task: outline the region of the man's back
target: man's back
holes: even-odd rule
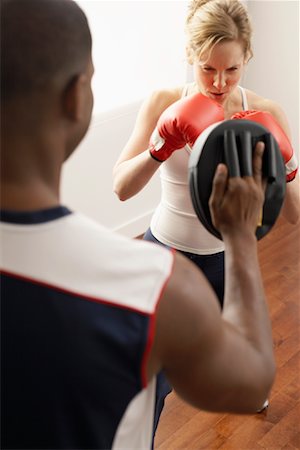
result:
[[[151,244],[131,241],[115,235],[89,220],[62,207],[32,213],[3,213],[1,226],[2,254],[1,296],[2,322],[2,418],[3,444],[5,448],[110,448],[114,442],[116,446],[150,447],[152,435],[155,379],[147,383],[145,365],[152,338],[151,332],[157,303],[164,285],[172,269],[173,258],[172,253]]]
[[[222,316],[215,294],[201,271],[185,257],[149,243],[122,238],[61,207],[60,184],[63,163],[80,143],[89,126],[93,104],[91,84],[94,71],[91,52],[92,41],[86,17],[76,2],[68,0],[1,0],[1,53],[5,64],[1,65],[1,184],[0,196],[2,213],[1,263],[2,361],[1,367],[2,409],[2,447],[7,448],[131,448],[151,448],[154,404],[155,377],[163,370],[176,392],[194,406],[208,410],[241,413],[255,412],[269,395],[275,373],[271,328],[258,261],[255,231],[264,200],[262,177],[263,143],[257,143],[253,154],[253,177],[230,177],[225,165],[219,166],[214,177],[210,202],[214,225],[221,233],[226,249],[226,291]],[[99,148],[105,159],[105,142],[99,142]],[[145,151],[147,163],[153,164],[151,156]],[[99,183],[103,168],[99,167]],[[13,44],[17,35],[18,45]]]

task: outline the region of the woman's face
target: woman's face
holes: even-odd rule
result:
[[[226,41],[215,45],[211,51],[208,51],[202,55],[200,60],[195,58],[193,63],[194,71],[194,77],[199,89],[203,94],[224,105],[232,92],[238,84],[242,76],[245,63],[245,57],[243,47],[241,43],[237,41]]]

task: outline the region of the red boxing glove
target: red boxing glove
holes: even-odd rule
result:
[[[158,161],[162,162],[169,158],[174,151],[182,148],[188,143],[191,147],[203,130],[213,123],[224,120],[224,111],[221,105],[200,93],[195,95],[181,99],[170,105],[162,114],[159,119],[156,127],[151,137],[150,141],[149,150],[152,157]]]
[[[235,114],[230,119],[241,119],[248,120],[256,122],[260,124],[270,131],[270,132],[276,140],[278,144],[285,162],[286,172],[286,181],[288,182],[293,180],[297,174],[298,166],[297,160],[290,142],[284,131],[276,121],[274,117],[267,111],[262,111],[251,110],[247,111],[243,111]]]

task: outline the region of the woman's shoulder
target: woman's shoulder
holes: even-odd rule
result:
[[[166,89],[156,90],[152,92],[147,100],[149,104],[153,106],[157,109],[163,110],[167,108],[167,107],[181,98],[184,87],[185,86],[181,86],[179,87],[175,87],[170,89]]]
[[[281,111],[282,111],[282,109],[280,105],[276,102],[270,99],[263,97],[248,89],[245,89],[248,101],[249,110],[250,109],[263,111],[267,111],[271,113],[275,113]]]
[[[173,103],[180,99],[183,91],[183,86],[179,87],[175,87],[170,89],[162,89],[153,91],[149,96],[144,99],[138,112],[136,121],[135,130],[153,130],[161,114]]]
[[[280,104],[268,98],[263,97],[250,90],[246,89],[246,93],[248,101],[248,106],[250,110],[266,111],[272,114],[282,126],[286,132],[290,131],[285,113]]]
[[[148,122],[155,123],[166,108],[181,98],[184,86],[168,89],[163,89],[154,91],[146,98],[142,104],[139,115],[140,119]]]

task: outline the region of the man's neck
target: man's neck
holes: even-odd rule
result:
[[[1,182],[1,210],[22,211],[29,211],[46,209],[60,205],[59,197],[59,193],[47,187],[47,185],[40,183],[32,183],[30,186],[26,185],[25,186]]]
[[[27,211],[47,208],[59,205],[59,191],[61,167],[63,163],[64,155],[64,147],[60,140],[52,138],[59,133],[44,132],[33,136],[22,136],[22,140],[17,136],[6,135],[2,136],[2,149],[3,147],[1,166],[1,189],[0,193],[1,209],[21,211]]]

